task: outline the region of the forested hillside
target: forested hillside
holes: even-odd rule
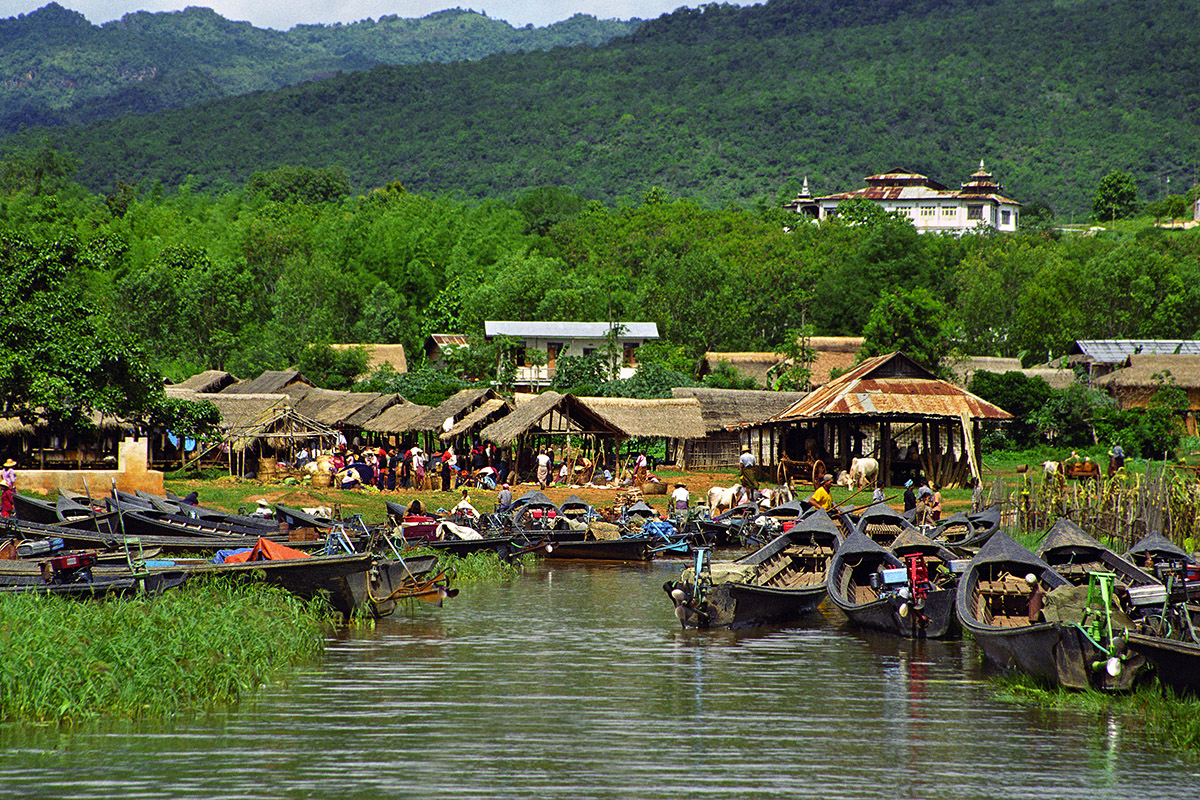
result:
[[[320,79],[381,64],[412,64],[477,59],[493,53],[579,45],[597,45],[635,30],[640,21],[599,20],[582,14],[543,28],[517,28],[477,12],[452,9],[414,20],[391,16],[344,25],[300,25],[286,32],[256,28],[248,23],[226,20],[208,8],[190,7],[180,12],[137,12],[97,27],[78,14],[52,2],[36,12],[0,21],[0,136],[35,125],[83,123],[130,114],[185,107],[213,99]]]
[[[242,182],[256,170],[291,164],[342,165],[358,187],[396,182],[423,192],[461,191],[472,197],[505,196],[525,186],[566,184],[595,199],[638,197],[652,185],[717,205],[791,191],[806,174],[817,194],[857,187],[865,175],[900,166],[954,185],[983,158],[1016,200],[1047,202],[1060,216],[1083,218],[1099,178],[1114,168],[1132,172],[1144,198],[1157,199],[1170,176],[1177,192],[1194,184],[1200,160],[1200,32],[1193,0],[1114,0],[1102,3],[1065,0],[775,0],[762,6],[681,9],[603,47],[493,56],[478,62],[385,67],[189,109],[48,132],[52,146],[78,154],[81,181],[95,189],[153,181],[202,187]],[[46,134],[34,130],[5,146],[30,146]]]

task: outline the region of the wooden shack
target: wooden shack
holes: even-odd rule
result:
[[[969,475],[979,476],[980,459],[978,429],[980,421],[1012,419],[1006,411],[938,377],[902,353],[895,352],[865,360],[848,372],[816,390],[762,425],[749,427],[743,434],[748,444],[757,434],[760,449],[765,438],[769,450],[779,459],[809,464],[819,458],[830,473],[849,468],[853,457],[873,457],[879,461],[881,485],[895,485],[920,474],[943,486],[961,485]]]

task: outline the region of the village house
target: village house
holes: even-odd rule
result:
[[[1129,357],[1133,355],[1200,355],[1200,340],[1076,340],[1067,353],[1067,362],[1070,367],[1085,374],[1089,381],[1093,381],[1127,364]]]
[[[806,177],[800,194],[784,206],[801,215],[820,220],[835,216],[840,202],[856,198],[872,201],[884,209],[908,217],[918,232],[944,232],[959,234],[984,226],[1003,232],[1015,232],[1018,227],[1019,203],[1002,195],[1003,188],[985,168],[981,159],[979,168],[959,190],[954,190],[923,175],[898,169],[867,177],[865,188],[818,197],[812,197]]]
[[[517,391],[535,391],[540,386],[545,386],[553,379],[558,358],[563,356],[580,357],[596,353],[604,354],[608,353],[610,331],[616,329],[615,352],[619,378],[624,379],[632,376],[636,370],[636,350],[645,343],[659,338],[656,322],[649,322],[485,321],[485,338],[490,341],[498,336],[507,336],[521,342],[523,346],[516,356],[518,369],[514,386]]]

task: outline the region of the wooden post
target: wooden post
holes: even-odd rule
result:
[[[886,422],[879,422],[879,435],[878,446],[880,450],[880,483],[881,487],[891,486],[891,438],[890,423]]]

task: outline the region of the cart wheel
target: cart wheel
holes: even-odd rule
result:
[[[820,485],[823,477],[826,472],[826,468],[824,462],[819,459],[813,463],[811,481],[814,489]]]

